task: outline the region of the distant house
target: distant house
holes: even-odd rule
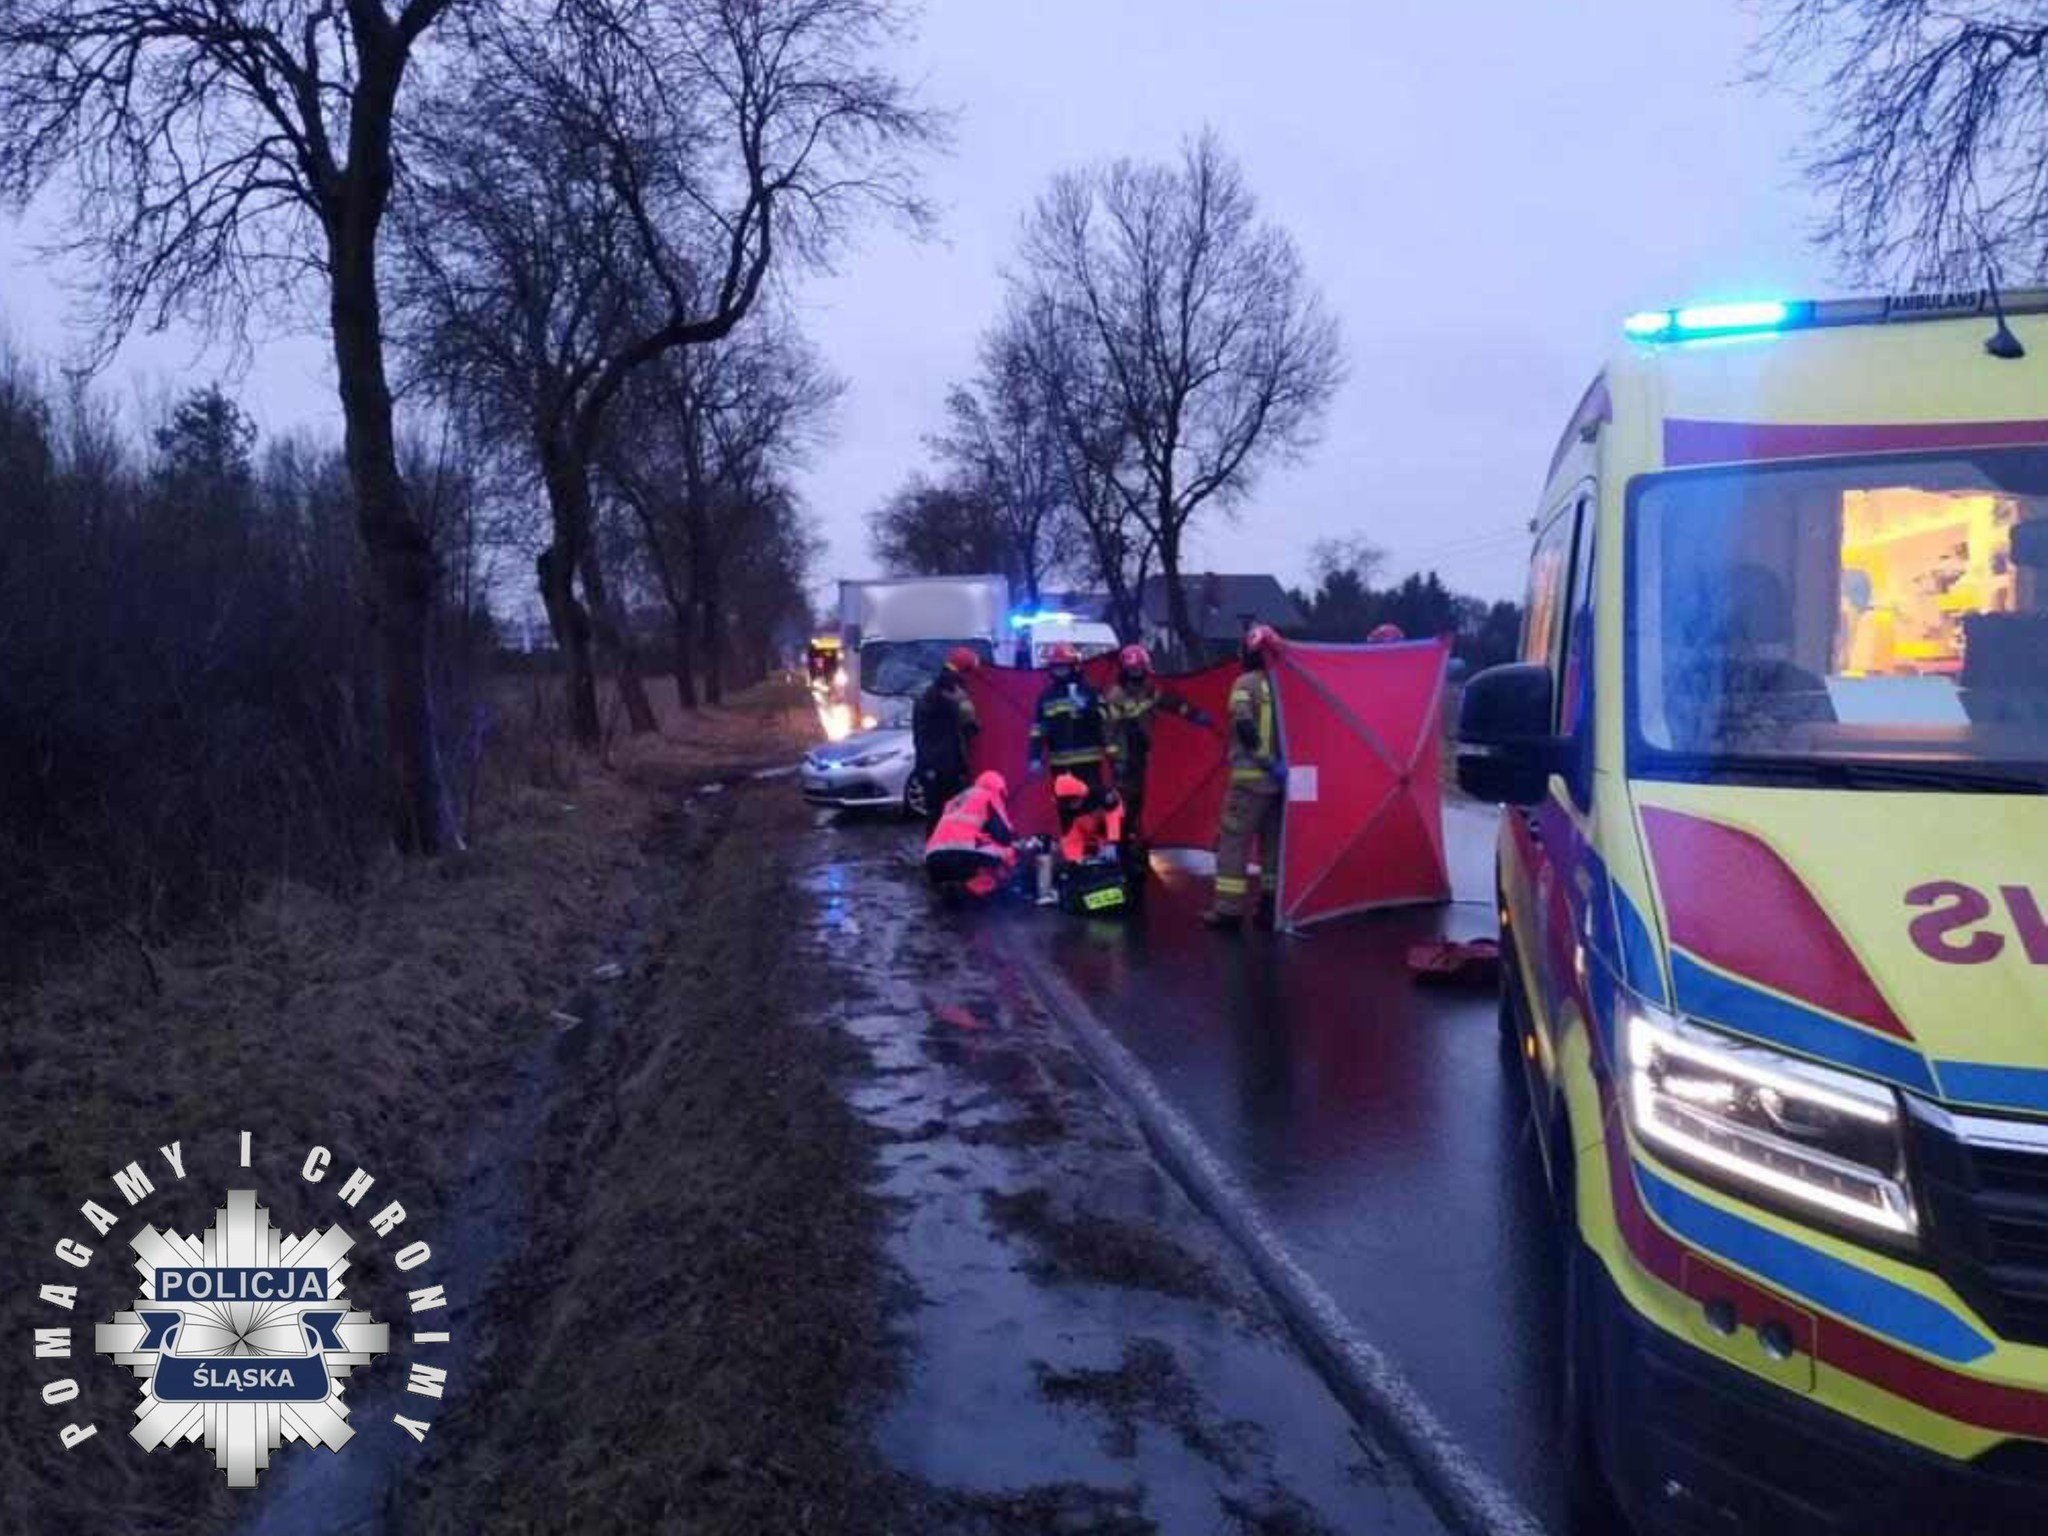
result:
[[[1245,629],[1253,623],[1264,623],[1284,632],[1305,626],[1306,618],[1275,576],[1260,574],[1183,573],[1182,580],[1189,619],[1196,632],[1200,655],[1179,659],[1193,665],[1225,658],[1236,652]],[[1146,579],[1142,603],[1146,643],[1163,658],[1178,656],[1170,624],[1166,580],[1161,575]]]

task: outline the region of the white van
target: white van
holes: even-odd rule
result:
[[[1108,623],[1078,618],[1069,614],[1051,614],[1026,618],[1019,623],[1018,664],[1043,670],[1052,647],[1063,643],[1073,645],[1083,660],[1119,649],[1121,644],[1115,631]]]

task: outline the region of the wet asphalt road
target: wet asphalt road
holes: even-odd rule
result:
[[[1557,1419],[1558,1252],[1520,1094],[1501,1062],[1492,990],[1418,987],[1404,968],[1407,947],[1426,938],[1492,935],[1492,811],[1453,805],[1446,825],[1457,903],[1341,920],[1298,937],[1213,935],[1196,921],[1208,881],[1199,871],[1167,870],[1139,915],[1123,923],[1077,921],[1049,913],[1001,926],[1002,941],[1035,947],[1150,1071],[1360,1333],[1384,1350],[1486,1471],[1554,1531],[1566,1529],[1553,1426]]]
[[[929,1527],[992,1536],[1020,1533],[1239,1533],[1243,1536],[1445,1536],[1445,1528],[1397,1459],[1348,1415],[1315,1375],[1234,1249],[1157,1164],[1134,1123],[1015,974],[1009,943],[1048,929],[1054,917],[1017,906],[993,913],[939,911],[929,900],[910,836],[899,824],[824,821],[802,853],[804,907],[792,939],[836,979],[817,1007],[817,1022],[858,1043],[867,1065],[850,1080],[852,1107],[874,1128],[891,1259],[903,1283],[904,1374],[877,1429],[877,1452],[930,1491],[938,1511]]]

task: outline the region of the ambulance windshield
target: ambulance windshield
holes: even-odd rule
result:
[[[1650,777],[1739,777],[1877,787],[1949,787],[2048,791],[2048,449],[2010,449],[1681,473],[1642,481],[1631,504],[1628,652],[1632,769]]]

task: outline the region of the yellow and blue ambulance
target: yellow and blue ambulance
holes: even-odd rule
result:
[[[1461,705],[1459,781],[1504,808],[1498,855],[1505,1042],[1525,1068],[1540,1146],[1564,1224],[1562,1449],[1587,1502],[1614,1501],[1641,1532],[2025,1533],[2048,1530],[2048,290],[1822,301],[1703,304],[1633,316],[1557,445],[1536,522],[1521,659],[1471,679]]]

